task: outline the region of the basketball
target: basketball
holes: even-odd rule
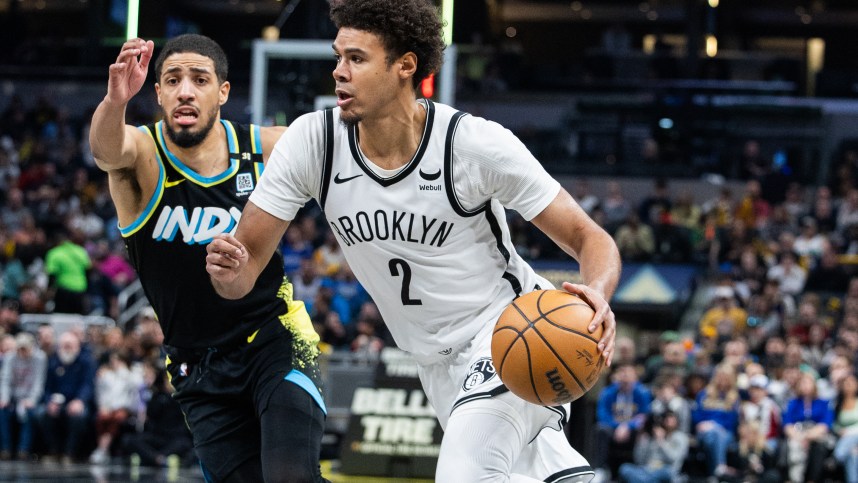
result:
[[[563,290],[537,290],[515,299],[504,311],[498,320],[493,333],[491,350],[493,362],[498,375],[510,391],[529,402],[545,406],[561,405],[578,399],[590,389],[599,378],[605,360],[596,348],[603,331],[601,325],[591,334],[588,329],[595,312],[584,300]]]

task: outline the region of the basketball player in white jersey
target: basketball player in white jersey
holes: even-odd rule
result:
[[[501,311],[518,295],[551,286],[515,253],[505,220],[504,207],[517,210],[580,262],[583,284],[563,284],[564,289],[585,299],[597,311],[590,329],[605,328],[598,346],[610,364],[615,336],[615,319],[607,301],[615,290],[621,266],[616,244],[547,173],[513,134],[494,123],[415,96],[420,81],[441,66],[443,46],[441,24],[432,3],[426,0],[351,0],[332,3],[331,16],[339,30],[333,47],[338,108],[300,116],[277,143],[264,174],[246,206],[235,236],[219,236],[208,246],[207,267],[216,290],[225,298],[239,298],[248,293],[297,210],[313,197],[319,202],[353,270],[376,302],[397,344],[417,358],[421,382],[445,431],[436,473],[436,482],[558,482],[589,481],[594,474],[588,463],[570,446],[561,430],[569,406],[546,407],[529,404],[508,391],[493,371],[490,354],[491,331]]]

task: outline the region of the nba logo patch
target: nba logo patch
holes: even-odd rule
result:
[[[188,367],[186,363],[182,363],[179,368],[179,376],[186,377],[188,374]]]
[[[491,358],[485,357],[478,360],[472,364],[464,381],[463,386],[464,391],[468,391],[481,384],[492,379],[496,374]]]
[[[236,187],[238,192],[243,192],[252,191],[254,187],[253,184],[253,179],[251,173],[239,173],[236,178],[237,187]]]

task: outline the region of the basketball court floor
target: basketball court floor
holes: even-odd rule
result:
[[[106,483],[126,483],[130,482],[153,483],[200,483],[205,481],[198,467],[174,469],[165,469],[144,467],[134,468],[122,465],[97,466],[86,464],[76,464],[68,465],[27,462],[3,461],[0,465],[0,483],[60,482],[81,483],[85,482]],[[395,478],[363,477],[339,474],[337,470],[337,462],[325,461],[322,464],[323,475],[334,483],[431,483],[432,480]]]

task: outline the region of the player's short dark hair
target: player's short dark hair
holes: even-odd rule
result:
[[[437,72],[441,65],[445,46],[443,39],[442,24],[436,7],[429,0],[336,0],[331,3],[330,16],[337,28],[351,28],[372,33],[380,37],[388,54],[387,59],[389,65],[397,58],[412,51],[418,58],[416,71],[412,80],[414,87],[431,74]]]
[[[163,47],[155,62],[155,70],[156,82],[160,80],[162,67],[164,62],[170,55],[189,52],[198,54],[212,59],[217,77],[219,82],[226,82],[228,75],[228,61],[225,53],[218,43],[208,37],[197,34],[184,34],[170,39]]]

